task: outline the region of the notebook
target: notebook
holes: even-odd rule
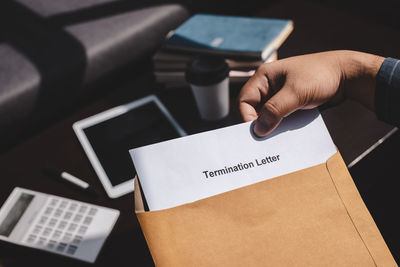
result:
[[[204,54],[214,54],[223,56],[229,58],[251,58],[255,60],[264,60],[278,48],[286,39],[293,30],[293,22],[289,20],[266,18],[257,18],[233,16],[202,14],[197,14],[191,17],[174,31],[170,33],[165,41],[165,48],[170,50],[190,52]]]

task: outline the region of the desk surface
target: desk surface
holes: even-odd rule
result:
[[[103,189],[72,129],[74,122],[119,104],[125,103],[149,93],[144,90],[140,93],[131,93],[141,91],[124,88],[80,110],[16,147],[0,156],[0,168],[1,172],[0,187],[0,204],[4,202],[14,187],[18,186],[92,203],[117,209],[121,211],[120,217],[113,231],[106,242],[94,266],[153,266],[152,260],[134,212],[133,194],[129,194],[117,199],[109,199]],[[399,198],[396,194],[399,188],[399,180],[394,179],[398,174],[389,175],[389,170],[395,170],[398,160],[396,148],[400,145],[400,134],[395,134],[361,163],[352,168],[351,172],[364,199],[375,219],[395,257],[399,260],[400,237],[398,227],[400,221],[393,215]],[[178,90],[160,91],[158,95],[185,130],[190,134],[233,124],[240,121],[235,106],[235,99],[232,98],[232,111],[230,116],[222,121],[212,123],[200,121],[191,93],[187,88]],[[0,266],[44,265],[55,266],[86,265],[80,262],[33,251],[26,251],[21,258],[21,249],[0,243]],[[50,179],[41,173],[42,166],[54,166],[63,169],[83,178],[96,188],[101,194],[96,198],[89,197],[66,185]]]
[[[152,260],[134,212],[133,193],[129,194],[117,199],[109,199],[104,190],[72,129],[72,124],[77,121],[120,104],[127,103],[134,99],[150,93],[147,88],[137,88],[133,91],[130,85],[126,88],[121,88],[80,110],[14,148],[0,155],[0,168],[1,172],[0,187],[0,206],[2,205],[13,189],[17,186],[109,207],[120,210],[120,216],[113,231],[104,245],[94,266],[153,266]],[[234,112],[227,118],[221,121],[208,123],[200,120],[190,90],[187,89],[160,91],[159,96],[164,103],[186,131],[190,134],[229,125],[239,121]],[[32,265],[61,266],[82,265],[87,264],[60,257],[28,250],[24,251],[25,257],[21,257],[21,249],[0,242],[0,266],[24,266]],[[53,166],[72,173],[88,182],[100,192],[100,196],[96,198],[87,196],[74,188],[44,175],[41,170],[45,166]]]

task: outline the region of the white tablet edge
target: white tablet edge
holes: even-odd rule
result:
[[[177,131],[180,136],[184,136],[188,134],[180,126],[159,99],[154,95],[150,95],[129,103],[115,107],[82,120],[78,121],[73,124],[73,129],[77,136],[83,148],[103,186],[107,194],[111,198],[116,198],[134,191],[134,180],[133,178],[113,187],[111,183],[99,161],[92,147],[83,130],[86,128],[125,113],[132,109],[153,101],[155,102],[162,112]]]

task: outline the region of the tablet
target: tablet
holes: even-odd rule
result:
[[[73,128],[80,142],[92,165],[104,188],[110,198],[116,198],[133,191],[134,187],[133,179],[136,171],[129,155],[129,149],[167,140],[187,135],[183,129],[182,129],[162,103],[155,95],[151,95],[127,104],[116,107],[74,123]]]

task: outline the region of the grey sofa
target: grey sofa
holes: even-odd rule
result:
[[[96,94],[96,82],[130,65],[134,65],[150,55],[158,48],[167,32],[182,23],[190,14],[183,6],[176,4],[163,4],[146,1],[88,0],[1,0],[0,5],[0,148],[6,147],[25,132],[30,130],[43,120],[53,117],[62,110],[85,96]]]

